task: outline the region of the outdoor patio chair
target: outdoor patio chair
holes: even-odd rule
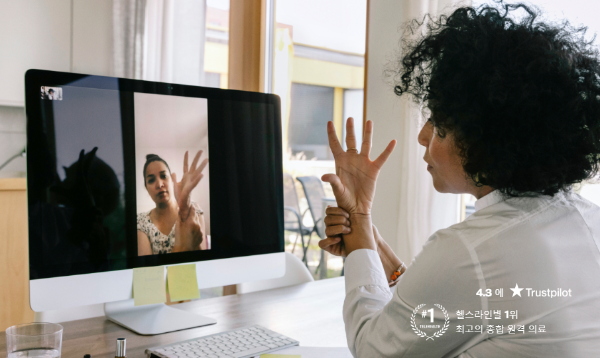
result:
[[[293,245],[292,252],[294,252],[299,236],[302,244],[303,256],[302,260],[308,269],[306,256],[307,248],[305,245],[304,236],[311,234],[313,228],[306,227],[303,223],[303,219],[308,209],[302,213],[300,208],[294,180],[292,176],[288,174],[284,174],[283,180],[284,184],[284,230],[296,233],[296,238]]]
[[[325,239],[325,227],[323,223],[323,204],[322,199],[326,197],[321,180],[315,176],[305,176],[296,178],[302,185],[304,193],[308,203],[309,211],[312,217],[314,225],[308,238],[308,241],[306,245],[306,252],[308,249],[313,231],[318,235],[320,239]],[[319,261],[319,265],[316,270],[315,275],[321,265]]]
[[[323,220],[323,198],[326,197],[321,180],[315,176],[296,177],[302,185],[313,220],[314,224],[313,229],[311,232],[306,246],[307,250],[310,243],[312,232],[316,232],[320,239],[324,239],[326,237],[325,232],[325,226]],[[315,271],[315,274],[317,274],[322,262],[320,262]],[[344,266],[342,266],[341,276],[344,276]],[[343,258],[343,262],[345,263],[345,258]]]

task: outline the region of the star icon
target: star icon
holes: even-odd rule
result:
[[[511,288],[509,289],[513,291],[513,295],[512,297],[516,296],[514,295],[519,295],[519,297],[523,297],[521,295],[521,291],[525,288],[520,288],[519,289],[518,284],[516,284],[515,288]]]

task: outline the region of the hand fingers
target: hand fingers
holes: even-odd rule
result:
[[[366,124],[363,136],[363,141],[361,147],[361,153],[359,154],[365,155],[369,157],[372,144],[373,124],[374,123],[370,120],[366,122]]]
[[[354,128],[354,121],[352,117],[351,117],[347,119],[346,126],[346,141],[347,151],[352,151],[357,150],[354,152],[358,153],[358,149],[356,147],[356,140]]]
[[[203,151],[201,150],[199,150],[194,158],[194,159],[191,166],[190,171],[192,171],[192,172],[196,170],[196,167],[200,157]]]
[[[203,177],[203,175],[201,174],[199,174],[193,178],[191,182],[192,189],[193,188],[195,188],[199,182],[200,182]]]
[[[347,226],[341,225],[337,225],[335,226],[327,226],[325,230],[326,236],[331,237],[346,234],[350,234],[351,232],[351,228]]]
[[[340,256],[344,255],[343,248],[343,243],[341,238],[327,238],[325,239],[320,241],[319,244],[324,251],[326,251],[335,256]]]
[[[188,151],[186,151],[184,157],[183,172],[184,176],[188,171]]]
[[[337,175],[333,174],[326,174],[321,177],[322,181],[330,183],[332,187],[333,191],[334,194],[336,198],[341,196],[342,195],[343,195],[345,189],[340,179]]]
[[[201,163],[197,170],[195,170],[199,173],[201,173],[207,165],[209,160],[207,159],[209,158],[205,158]]]
[[[343,216],[332,215],[328,215],[324,218],[324,222],[326,226],[332,226],[339,225],[350,226],[350,222],[347,218]]]
[[[326,209],[326,215],[338,215],[342,216],[346,218],[349,218],[349,213],[347,212],[343,209],[339,207],[329,207],[327,208]]]
[[[327,124],[327,130],[329,142],[330,149],[331,149],[334,156],[334,157],[342,153],[344,153],[343,149],[337,137],[333,123],[333,122],[329,121]]]
[[[204,176],[201,174],[196,174],[198,175],[191,176],[187,182],[181,190],[181,194],[183,198],[184,198],[192,192]]]
[[[319,241],[318,244],[320,248],[329,252],[331,250],[327,250],[333,245],[338,244],[341,240],[341,238],[339,237],[328,237],[324,239]]]
[[[173,183],[174,183],[173,188],[174,188],[174,192],[176,199],[179,197],[179,186],[177,180],[176,173],[172,173],[171,175]]]
[[[388,145],[385,150],[381,153],[377,159],[373,162],[378,169],[381,169],[384,164],[387,160],[393,151],[395,147],[396,143],[396,140],[392,140]]]

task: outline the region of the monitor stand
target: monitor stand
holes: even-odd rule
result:
[[[134,306],[134,299],[105,303],[104,309],[107,319],[142,335],[153,335],[202,326],[216,324],[216,320],[190,312],[171,307],[163,303],[150,305],[138,306]]]

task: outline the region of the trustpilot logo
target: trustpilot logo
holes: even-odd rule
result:
[[[521,291],[526,290],[522,293],[527,297],[545,297],[549,298],[564,297],[572,297],[572,289],[564,289],[560,288],[554,289],[545,289],[539,290],[531,288],[520,288],[517,283],[514,288],[510,288],[513,292],[513,297],[518,296],[523,297]]]

